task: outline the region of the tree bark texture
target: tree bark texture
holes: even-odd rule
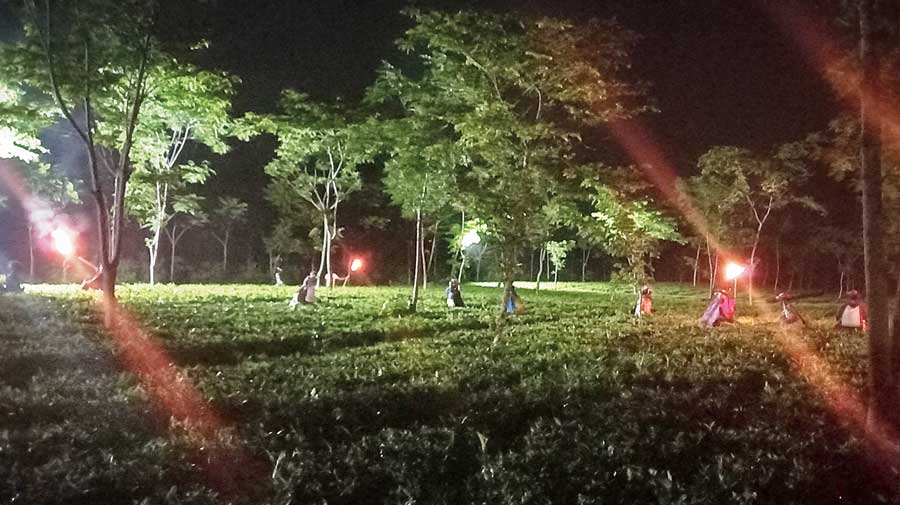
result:
[[[860,162],[863,192],[863,232],[866,299],[868,304],[869,382],[869,395],[867,428],[877,433],[886,428],[891,418],[898,415],[891,410],[896,410],[897,398],[892,371],[892,344],[888,329],[888,312],[884,271],[882,176],[881,155],[881,142],[882,124],[877,111],[880,95],[879,58],[874,45],[876,19],[873,0],[859,0],[859,21],[860,37],[859,52],[862,72],[860,102]]]

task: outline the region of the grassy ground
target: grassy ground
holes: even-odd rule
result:
[[[416,316],[401,311],[408,290],[396,288],[352,288],[321,291],[321,304],[289,311],[290,287],[231,286],[123,287],[120,300],[151,337],[147,342],[133,328],[110,336],[99,330],[95,302],[85,294],[58,287],[36,285],[29,294],[0,297],[0,503],[443,503],[900,503],[878,485],[834,402],[860,394],[865,374],[865,337],[831,329],[834,300],[818,299],[798,304],[814,327],[783,332],[775,322],[778,306],[762,302],[751,310],[739,299],[737,325],[703,331],[695,324],[706,302],[703,291],[676,285],[657,286],[654,316],[638,321],[628,316],[631,290],[607,284],[560,284],[559,289],[521,290],[527,312],[498,323],[499,289],[486,286],[463,286],[468,308],[447,310],[441,289],[428,290]]]

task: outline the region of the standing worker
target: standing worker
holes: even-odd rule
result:
[[[647,285],[643,285],[639,291],[639,297],[637,302],[634,307],[634,316],[641,317],[644,315],[650,315],[652,312],[652,299],[653,291],[651,287]]]
[[[858,330],[867,331],[867,305],[863,303],[859,291],[852,290],[847,293],[847,302],[841,305],[836,314],[836,328]]]

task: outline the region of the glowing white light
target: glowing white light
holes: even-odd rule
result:
[[[0,129],[0,159],[7,158],[16,158],[25,161],[35,161],[38,157],[38,153],[26,149],[19,146],[18,143],[24,143],[24,140],[18,137],[11,129],[4,127]]]
[[[350,269],[353,273],[361,269],[363,265],[363,261],[358,258],[354,258],[356,259],[353,259],[350,265]]]
[[[64,256],[69,257],[73,255],[75,251],[75,247],[74,240],[70,231],[63,228],[57,228],[51,233],[51,237],[54,246],[58,252]]]
[[[473,245],[481,243],[481,238],[476,230],[472,229],[464,233],[462,237],[462,244],[463,248],[467,248]]]
[[[725,272],[725,279],[729,281],[735,279],[744,273],[746,267],[742,265],[735,263],[730,262],[726,265]]]

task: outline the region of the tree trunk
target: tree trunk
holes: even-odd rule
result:
[[[693,267],[692,286],[696,288],[698,280],[699,260],[701,251],[701,244],[698,243],[694,262]]]
[[[422,248],[422,234],[421,209],[417,209],[416,215],[415,264],[415,272],[413,278],[412,294],[409,302],[408,307],[411,312],[415,312],[417,308],[417,304],[419,292],[419,275],[423,259],[420,253]]]
[[[590,259],[592,250],[589,246],[588,248],[583,249],[582,265],[581,272],[581,282],[586,282],[586,268]]]
[[[422,286],[423,290],[427,290],[428,277],[428,273],[426,257],[425,250],[425,232],[423,227],[420,232],[421,236],[420,245],[420,253],[422,265],[421,264],[422,282]]]
[[[542,246],[539,253],[539,257],[538,266],[539,266],[536,278],[535,290],[539,290],[540,288],[541,279],[543,271],[544,264],[544,260],[546,255],[546,249]]]
[[[223,276],[227,272],[228,256],[228,244],[230,236],[230,230],[226,230],[225,232],[223,244]]]
[[[333,226],[331,232],[329,235],[327,242],[326,267],[327,283],[326,283],[330,290],[334,288],[334,278],[332,264],[332,244],[334,236],[334,230]]]
[[[149,264],[149,282],[152,287],[155,283],[155,277],[154,275],[156,263],[156,256],[153,248],[148,246]]]
[[[323,223],[323,232],[321,248],[320,261],[317,273],[316,287],[319,287],[324,270],[325,272],[326,256],[326,252],[328,248],[329,226],[327,215],[328,214],[322,213]]]
[[[753,279],[755,271],[755,259],[761,233],[762,229],[762,224],[760,224],[757,230],[751,252],[749,264],[747,270],[747,282],[748,300],[749,304],[753,305]],[[734,296],[738,296],[736,292]]]
[[[430,251],[428,258],[428,262],[426,266],[426,272],[431,272],[435,257],[436,253],[436,247],[438,240],[438,234],[440,221],[439,220],[435,222],[433,229],[432,240]]]
[[[860,110],[861,143],[859,152],[863,192],[863,233],[866,300],[868,304],[869,384],[869,398],[867,418],[867,428],[878,435],[889,426],[892,416],[897,416],[892,411],[897,399],[892,374],[892,346],[891,337],[888,333],[888,309],[885,294],[883,235],[883,217],[881,149],[882,124],[876,110],[881,96],[879,77],[879,59],[873,43],[876,19],[873,0],[861,0],[859,4],[859,17],[860,39],[859,52],[862,69]]]
[[[34,252],[33,229],[33,224],[29,223],[27,227],[28,233],[29,260],[29,281],[34,282],[34,277],[35,273],[34,266]]]
[[[169,268],[170,266],[169,273],[170,273],[169,280],[170,283],[174,283],[175,263],[176,259],[176,255],[177,235],[177,226],[173,227],[172,235],[169,236],[171,248],[170,263]]]
[[[107,327],[113,327],[117,319],[117,315],[118,307],[115,292],[118,265],[108,264],[104,267],[102,279],[104,306],[104,322]]]
[[[840,299],[843,297],[844,291],[844,283],[845,273],[843,269],[841,268],[840,272],[839,285],[839,293],[837,298]]]
[[[551,265],[551,261],[550,256],[548,251],[545,255],[546,263],[547,280],[549,281],[550,277],[550,273],[552,270]]]
[[[718,274],[719,262],[719,255],[717,251],[714,256],[713,267],[713,269],[711,275],[713,286],[715,286]]]
[[[710,298],[715,288],[715,275],[713,261],[713,257],[710,248],[710,243],[709,236],[707,233],[706,238],[706,249],[708,261],[709,283],[709,293]]]

